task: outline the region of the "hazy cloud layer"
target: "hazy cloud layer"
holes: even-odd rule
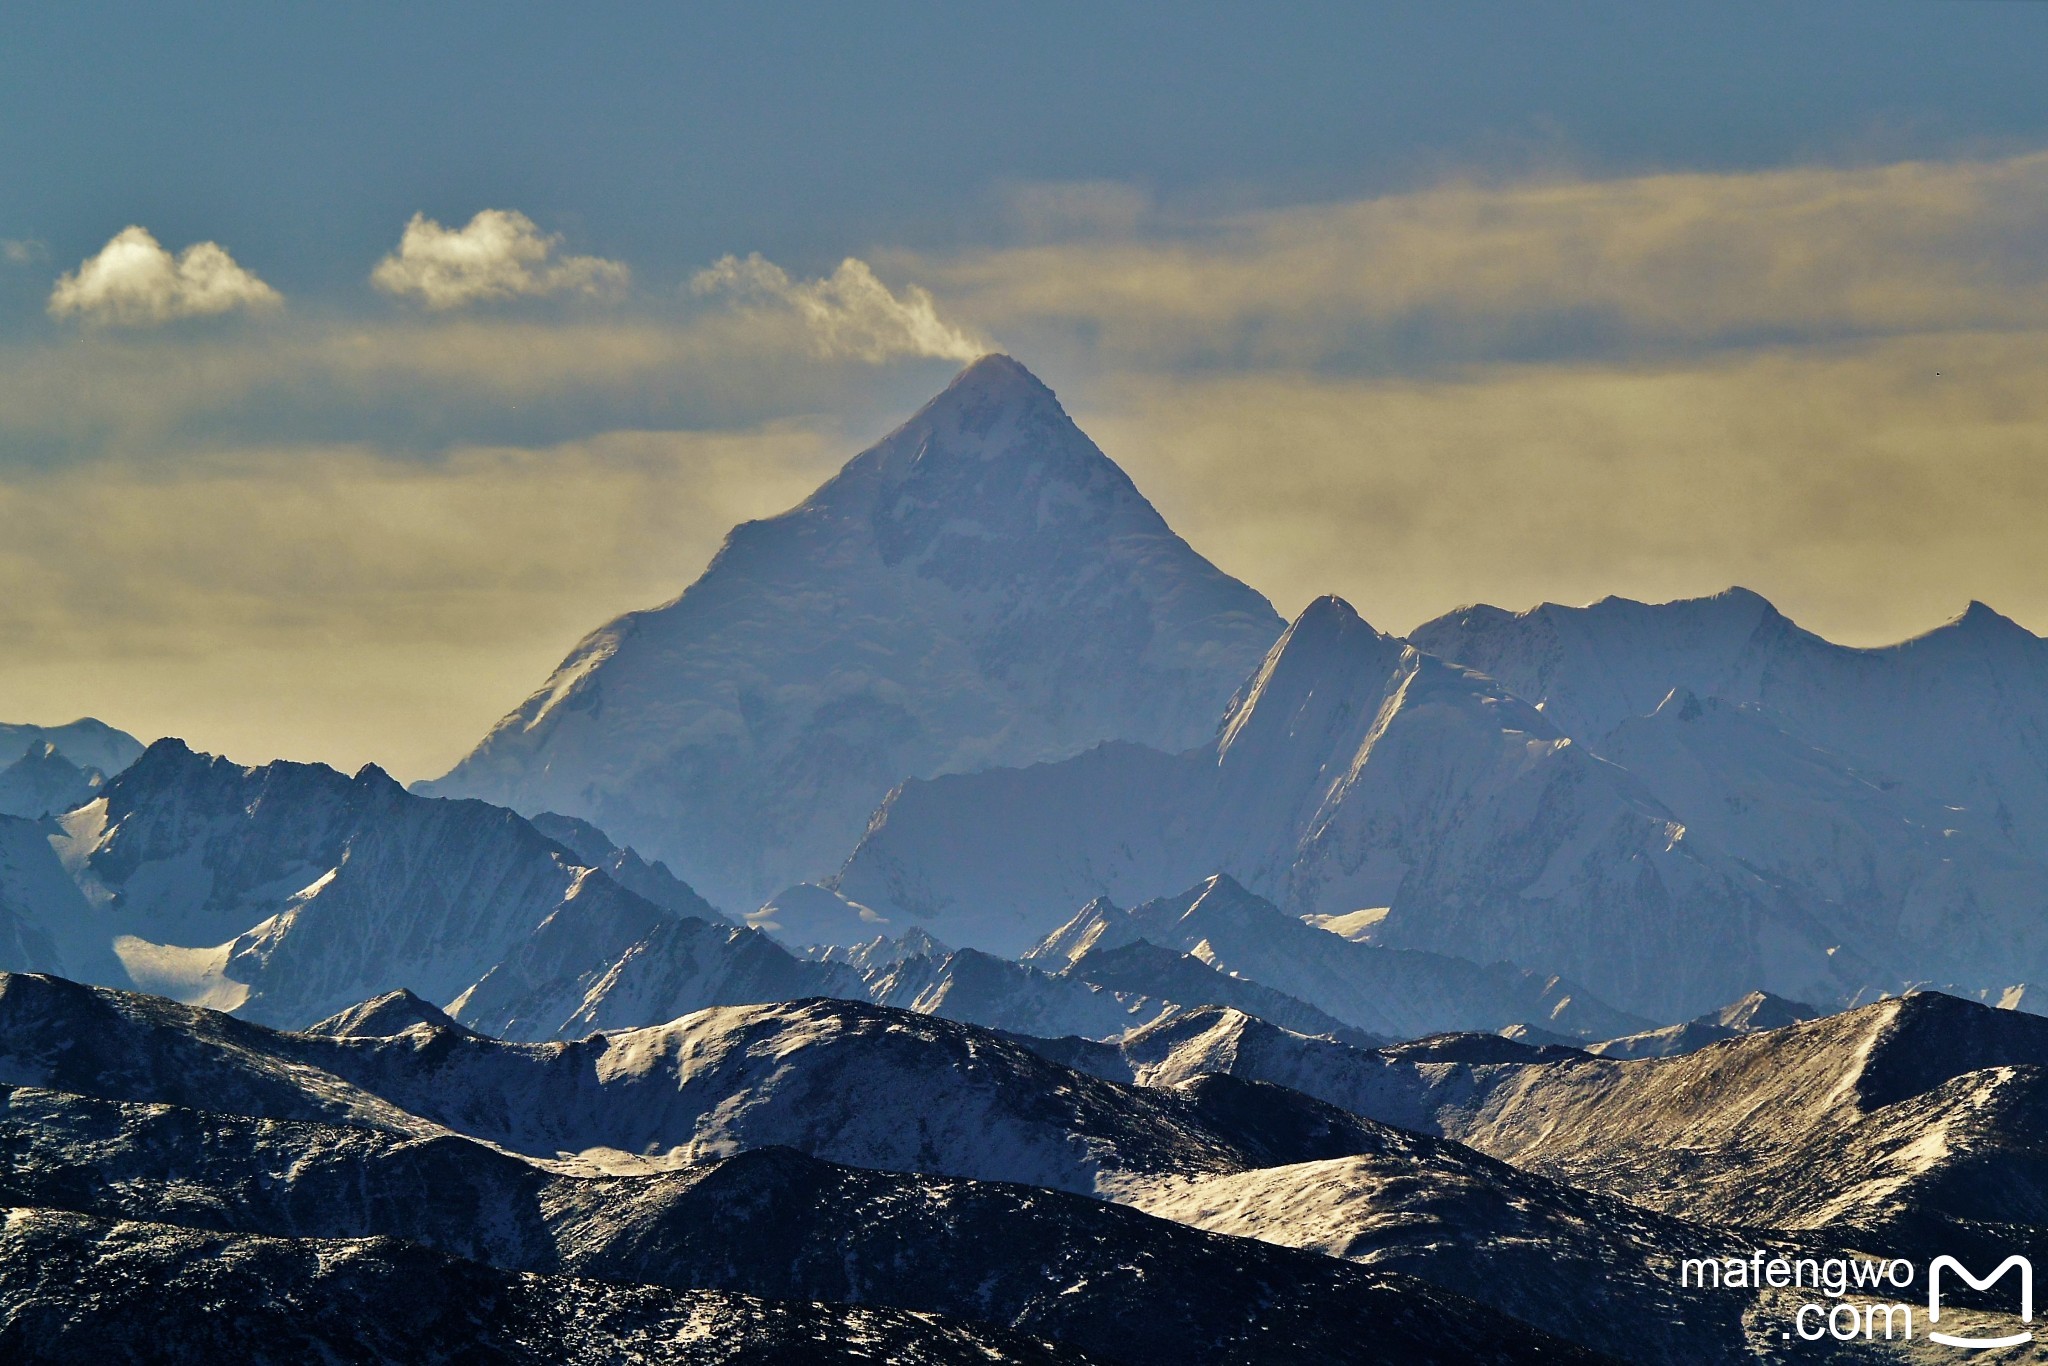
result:
[[[1475,600],[1522,608],[1546,600],[1582,603],[1613,593],[1655,600],[1709,593],[1738,583],[1765,593],[1802,624],[1845,643],[1882,644],[1926,630],[1981,598],[2039,633],[2048,633],[2048,541],[2037,530],[2048,511],[2048,330],[1907,337],[1815,348],[1769,348],[1668,365],[1497,366],[1432,381],[1277,375],[1127,380],[1083,418],[1189,541],[1293,612],[1319,592],[1341,592],[1379,627],[1398,632]]]
[[[147,326],[187,317],[215,315],[237,310],[264,311],[279,308],[284,301],[277,291],[234,261],[225,249],[211,241],[192,244],[174,257],[147,229],[130,225],[111,239],[101,251],[58,280],[46,304],[51,316],[119,326]]]
[[[1465,360],[1540,359],[1619,351],[2041,324],[2048,301],[2048,153],[2005,160],[1501,185],[1454,183],[1415,193],[1233,216],[1142,239],[1123,231],[1028,247],[896,262],[930,284],[964,320],[1004,335],[1089,335],[1107,360],[1147,366],[1330,367],[1407,372]]]
[[[797,424],[726,433],[616,432],[548,449],[462,448],[429,465],[344,447],[255,449],[189,457],[180,464],[110,462],[0,481],[0,635],[0,713],[12,717],[100,714],[140,732],[181,734],[250,763],[281,755],[353,766],[374,759],[409,779],[439,773],[552,669],[574,640],[609,616],[666,599],[700,571],[732,524],[789,507],[835,467],[846,438]]]
[[[431,309],[451,309],[482,301],[572,293],[598,298],[622,294],[631,276],[625,264],[596,257],[560,254],[561,236],[543,234],[532,220],[517,211],[489,209],[478,212],[465,227],[453,230],[418,213],[408,222],[397,249],[378,263],[370,274],[373,285],[389,294],[417,299]]]
[[[743,259],[729,255],[692,278],[692,291],[700,295],[723,295],[742,308],[791,311],[803,324],[820,353],[879,362],[905,355],[971,361],[991,348],[941,318],[931,293],[914,283],[896,294],[880,281],[866,262],[848,257],[829,277],[805,282],[795,281],[785,270],[755,253]]]

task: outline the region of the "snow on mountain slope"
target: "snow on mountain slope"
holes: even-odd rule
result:
[[[989,356],[969,367],[940,396],[785,515],[736,527],[704,575],[674,602],[602,626],[432,791],[584,817],[670,865],[714,900],[741,907],[836,868],[885,794],[903,778],[1057,758],[1117,737],[1176,751],[1198,742],[1281,627],[1267,601],[1192,551],[1031,374],[1009,357]]]
[[[2024,851],[1921,790],[1788,734],[1780,719],[1751,704],[1704,698],[1676,688],[1651,715],[1622,722],[1601,742],[1603,754],[1642,779],[1699,837],[1759,870],[1807,905],[1825,906],[1841,937],[1885,970],[1889,986],[1919,980],[1963,982],[1974,990],[2048,972],[2048,938],[2039,929],[2048,915],[2048,862],[2039,846]]]
[[[1681,1056],[1624,1062],[1468,1033],[1369,1050],[1290,1034],[1236,1012],[1213,1010],[1169,1018],[1114,1043],[1019,1039],[1065,1065],[1140,1085],[1185,1085],[1190,1077],[1225,1074],[1280,1086],[1414,1133],[1450,1138],[1524,1170],[1691,1221],[1778,1231],[1787,1237],[1921,1258],[1941,1254],[1995,1259],[2048,1233],[2048,1020],[1922,992],[1837,1015],[1733,1037]],[[1368,1213],[1350,1182],[1363,1163],[1335,1161],[1292,1177],[1278,1170],[1154,1183],[1165,1212],[1215,1228],[1315,1247]]]
[[[1443,1135],[1445,1116],[1477,1102],[1505,1077],[1576,1052],[1532,1047],[1491,1035],[1451,1034],[1383,1048],[1363,1049],[1332,1039],[1299,1035],[1233,1009],[1211,1007],[1174,1014],[1112,1042],[1015,1036],[1017,1042],[1061,1064],[1109,1080],[1152,1086],[1174,1086],[1202,1076],[1229,1076],[1283,1088],[1415,1133]]]
[[[1160,1217],[1410,1274],[1467,1295],[1548,1331],[1631,1362],[1679,1365],[1752,1360],[1742,1321],[1751,1296],[1740,1290],[1678,1288],[1671,1270],[1684,1257],[1717,1257],[1748,1243],[1749,1233],[1690,1223],[1515,1169],[1454,1143],[1390,1130],[1384,1149],[1359,1155],[1188,1181],[1162,1182],[1131,1202]]]
[[[35,742],[13,763],[0,768],[0,814],[35,819],[64,812],[91,799],[106,779],[100,769],[76,765],[49,741]]]
[[[726,920],[726,916],[678,878],[661,862],[644,860],[633,848],[616,846],[604,832],[589,822],[545,811],[529,820],[538,831],[571,851],[585,865],[601,869],[616,883],[675,915],[715,922]]]
[[[869,997],[880,1003],[1026,1035],[1109,1039],[1149,1025],[1179,1010],[1232,1003],[1305,1033],[1331,1035],[1364,1047],[1379,1041],[1308,1004],[1244,978],[1232,976],[1195,957],[1137,940],[1081,953],[1062,964],[1020,964],[972,949],[896,955],[866,972]]]
[[[919,955],[901,960],[869,979],[870,994],[878,1003],[1018,1033],[1107,1039],[1153,1020],[1172,1007],[1170,1001],[1137,991],[1111,991],[1065,975],[1055,975],[968,948],[934,959]]]
[[[434,1028],[461,1029],[460,1025],[431,1003],[420,998],[407,989],[400,988],[337,1013],[306,1028],[303,1032],[341,1037],[351,1036],[388,1037],[400,1033],[416,1024],[423,1024]]]
[[[397,1239],[324,1240],[209,1233],[170,1225],[109,1220],[46,1209],[0,1210],[0,1354],[13,1361],[88,1366],[117,1361],[206,1366],[228,1361],[455,1361],[525,1366],[598,1366],[623,1360],[659,1361],[677,1366],[767,1366],[799,1360],[823,1365],[884,1360],[907,1366],[1051,1366],[1088,1359],[986,1325],[957,1323],[894,1309],[761,1301],[719,1290],[672,1291],[563,1277],[513,1274],[433,1253]]]
[[[332,1039],[312,1044],[217,1011],[187,1005],[156,996],[94,987],[44,974],[0,973],[0,1083],[61,1090],[109,1099],[171,1104],[293,1121],[340,1124],[426,1136],[445,1130],[305,1059],[335,1049]],[[419,1039],[437,1037],[423,1027]]]
[[[96,769],[104,775],[116,774],[140,757],[146,747],[133,736],[93,718],[84,718],[58,727],[0,723],[0,756],[18,757],[28,749],[46,744],[54,746],[67,760],[81,768]]]
[[[97,1217],[173,1223],[232,1233],[324,1239],[387,1236],[506,1270],[574,1275],[679,1290],[707,1288],[784,1301],[859,1303],[988,1322],[1131,1366],[1340,1359],[1369,1331],[1383,1359],[1430,1359],[1458,1349],[1481,1352],[1522,1335],[1473,1306],[1401,1277],[1364,1273],[1335,1261],[1204,1234],[1082,1197],[1015,1186],[843,1168],[782,1148],[764,1149],[670,1173],[620,1178],[562,1177],[461,1138],[419,1140],[331,1126],[288,1124],[160,1106],[117,1105],[53,1091],[0,1090],[0,1189],[7,1203],[53,1205]],[[1414,1333],[1433,1314],[1456,1315],[1465,1326],[1454,1349],[1435,1325]]]
[[[1598,1038],[1638,1027],[1637,1018],[1615,1010],[1568,981],[1526,972],[1500,962],[1486,968],[1442,954],[1387,949],[1355,943],[1294,919],[1222,874],[1173,896],[1156,898],[1124,913],[1102,899],[1092,903],[1031,951],[1025,961],[1047,965],[1084,964],[1097,953],[1142,940],[1182,951],[1210,966],[1283,993],[1355,1028],[1385,1037],[1406,1038],[1455,1029],[1493,1030],[1519,1020],[1541,1019],[1560,1032]]]
[[[1792,1227],[1821,1227],[1840,1220],[1848,1206],[1879,1204],[1934,1167],[1972,1160],[1971,1145],[1946,1136],[2007,1087],[2031,1091],[2048,1060],[2048,1020],[1921,992],[1781,1029],[1734,1038],[1685,1056],[1637,1061],[1582,1059],[1496,1075],[1483,1097],[1439,1116],[1444,1132],[1507,1161],[1697,1217]],[[2006,1138],[2047,1159],[2040,1132],[2021,1130]],[[2028,1204],[2016,1187],[2007,1217],[2023,1217]]]
[[[510,811],[477,802],[414,797],[372,766],[350,778],[323,766],[280,763],[245,769],[165,739],[107,785],[101,797],[65,816],[40,853],[21,827],[0,830],[0,949],[20,953],[0,966],[60,969],[80,979],[147,989],[286,1025],[308,1025],[367,997],[403,986],[490,1031],[528,1037],[669,1018],[705,1005],[864,989],[850,970],[801,962],[759,934],[726,924],[686,886],[586,827],[564,830],[596,856],[587,862]],[[606,868],[661,895],[660,905],[627,889]]]
[[[1283,1085],[1386,1124],[1453,1139],[1524,1169],[1688,1219],[1825,1236],[1833,1242],[1919,1257],[2028,1244],[2048,1229],[2048,1020],[1924,992],[1835,1015],[1729,1039],[1681,1056],[1630,1061],[1537,1049],[1472,1034],[1366,1051],[1297,1036],[1227,1012],[1176,1019],[1080,1055],[1064,1040],[1034,1045],[1071,1064],[1156,1086],[1213,1070]]]
[[[1761,992],[1753,992],[1736,1002],[1683,1023],[1585,1045],[1586,1053],[1617,1060],[1676,1056],[1692,1052],[1722,1040],[1783,1027],[1820,1016],[1822,1011]]]
[[[890,938],[888,932],[915,933],[915,927],[900,929],[887,918],[828,889],[812,883],[802,883],[785,890],[745,916],[746,923],[769,934],[792,949],[827,948]]]
[[[1464,609],[1417,629],[1412,638],[1421,649],[1477,667],[1534,702],[1565,732],[1595,747],[1629,718],[1649,714],[1674,687],[1732,703],[1754,703],[1798,738],[1847,759],[1870,777],[1955,808],[1946,824],[2005,842],[2020,853],[2037,852],[2048,839],[2048,643],[1978,602],[1951,622],[1896,646],[1866,649],[1838,646],[1798,627],[1756,593],[1733,589],[1714,597],[1652,605],[1612,597],[1580,609],[1548,604],[1517,615],[1487,606]]]
[[[1093,1074],[1148,1085],[1179,1085],[1192,1076],[1221,1073],[1281,1086],[1402,1129],[1453,1139],[1527,1170],[1693,1220],[1901,1240],[1932,1227],[1963,1237],[1968,1223],[2048,1224],[2048,1057],[2048,1019],[1922,992],[1842,1013],[1730,1038],[1682,1056],[1620,1061],[1568,1050],[1537,1049],[1482,1034],[1451,1035],[1371,1050],[1295,1035],[1233,1011],[1209,1010],[1166,1020],[1108,1045],[1059,1040],[1021,1041]]]
[[[1237,1009],[1294,1032],[1335,1038],[1359,1047],[1373,1047],[1384,1041],[1300,1000],[1249,978],[1228,972],[1191,953],[1182,953],[1139,938],[1112,945],[1092,942],[1070,958],[1060,974],[1119,994],[1139,994],[1184,1008],[1219,1006]]]
[[[1300,1127],[1295,1148],[1276,1152],[1247,1116],[1217,1109],[1217,1096],[1114,1085],[1058,1066],[991,1030],[871,1004],[829,1000],[703,1010],[664,1025],[559,1044],[515,1044],[421,1023],[386,1038],[282,1033],[215,1012],[43,976],[0,975],[0,1083],[68,1090],[93,1096],[430,1135],[452,1130],[533,1158],[646,1170],[781,1144],[846,1165],[1025,1183],[1093,1195],[1163,1173],[1213,1173],[1352,1152],[1369,1129],[1332,1108]]]
[[[1032,928],[1042,934],[1077,893],[1146,900],[1220,870],[1296,915],[1341,915],[1388,907],[1371,930],[1374,944],[1518,965],[1572,979],[1619,1008],[1656,1019],[1682,1018],[1759,986],[1785,994],[1836,1000],[1886,973],[1865,963],[1825,907],[1800,903],[1744,865],[1699,840],[1625,772],[1579,746],[1492,679],[1443,662],[1372,630],[1342,601],[1326,597],[1303,611],[1228,709],[1214,748],[1171,757],[1120,746],[1032,770],[998,770],[904,785],[883,808],[833,886],[883,914],[918,921],[946,940],[1015,953]],[[1248,975],[1378,1033],[1390,1022],[1346,1014],[1261,969],[1242,968]],[[1433,1027],[1469,1027],[1477,1021],[1447,1018]]]
[[[866,997],[870,991],[860,975],[844,965],[800,960],[756,930],[700,920],[647,915],[642,902],[628,900],[607,883],[584,882],[573,888],[561,906],[449,1007],[456,1020],[494,1036],[522,1040],[581,1037],[599,1030],[629,1028],[672,1019],[707,1006],[748,1004],[821,996]]]

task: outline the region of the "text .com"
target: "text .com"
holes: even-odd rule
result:
[[[1937,1256],[1922,1270],[1908,1259],[1794,1258],[1757,1251],[1742,1257],[1684,1259],[1679,1265],[1680,1287],[1707,1289],[1791,1290],[1808,1289],[1825,1298],[1800,1304],[1783,1336],[1808,1341],[1869,1339],[1905,1340],[1921,1336],[1932,1342],[1963,1349],[2005,1348],[2031,1342],[2033,1316],[2033,1273],[2028,1258],[2011,1255],[1980,1276],[1951,1256]],[[1953,1295],[1959,1282],[1980,1293],[1999,1289],[2014,1305],[1997,1330],[1975,1323],[1968,1333],[1943,1330],[1943,1295]],[[1891,1299],[1903,1292],[1914,1292],[1915,1300]]]

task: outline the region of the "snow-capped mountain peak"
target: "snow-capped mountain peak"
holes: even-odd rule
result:
[[[1224,705],[1281,629],[1267,601],[1192,551],[1030,372],[1007,356],[980,359],[905,424],[856,457],[794,510],[735,528],[702,577],[669,605],[625,616],[595,632],[432,793],[479,796],[529,813],[548,810],[592,820],[730,906],[757,906],[782,888],[831,876],[885,795],[903,779],[1062,758],[1107,740],[1131,740],[1175,752],[1207,740]]]

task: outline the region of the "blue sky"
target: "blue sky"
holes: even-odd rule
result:
[[[1196,545],[1289,609],[1333,589],[1396,631],[1463,602],[1670,596],[1746,582],[1829,635],[1868,644],[1923,630],[1976,596],[2048,632],[2048,565],[2036,529],[2048,507],[2048,102],[2039,98],[2048,4],[1308,6],[399,6],[15,7],[0,25],[0,520],[0,718],[62,720],[82,712],[252,758],[380,759],[408,777],[443,768],[590,626],[687,583],[732,521],[783,507],[988,345],[1036,368]]]

